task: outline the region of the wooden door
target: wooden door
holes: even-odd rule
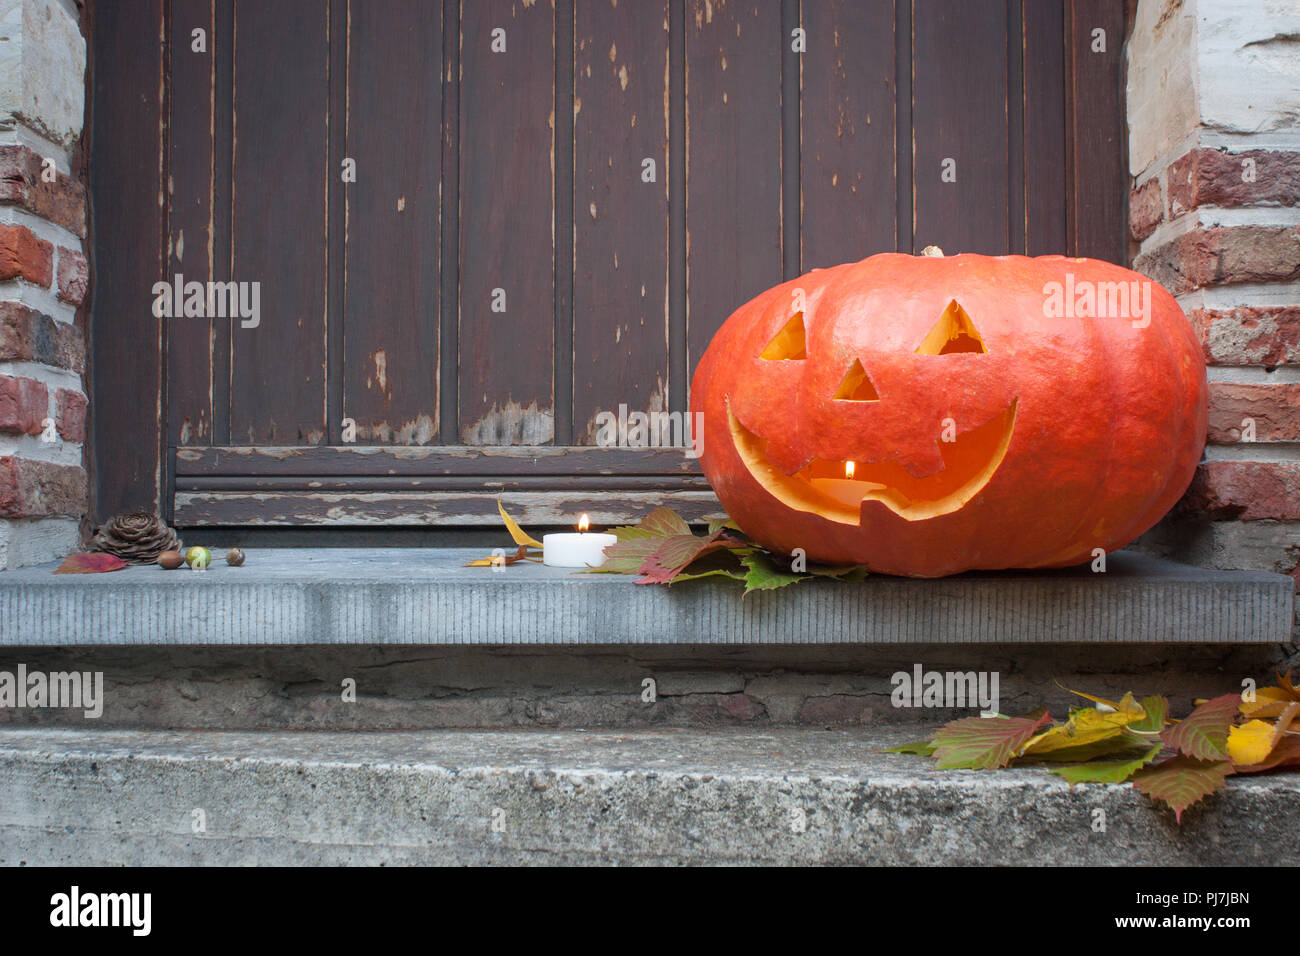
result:
[[[676,447],[603,447],[610,416],[686,412],[690,372],[719,324],[754,293],[810,268],[936,243],[948,252],[1088,254],[1123,262],[1122,3],[1055,0],[445,0],[135,0],[94,6],[92,189],[95,202],[95,436],[99,513],[155,504],[181,525],[495,525],[498,494],[530,525],[568,524],[583,510],[602,525],[634,518],[662,502],[697,520],[718,510],[695,460]],[[148,291],[179,276],[186,282],[257,284],[258,316],[155,314]]]

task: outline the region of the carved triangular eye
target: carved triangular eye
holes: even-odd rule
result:
[[[987,348],[969,316],[954,298],[948,305],[936,323],[916,350],[916,354],[927,355],[944,355],[956,353],[987,353]]]
[[[880,402],[880,397],[873,384],[859,360],[855,359],[846,373],[834,396],[835,400],[862,402]]]
[[[806,360],[805,339],[805,330],[802,312],[797,312],[768,344],[760,354],[760,358],[766,360]]]

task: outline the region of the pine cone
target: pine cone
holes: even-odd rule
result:
[[[167,550],[178,550],[182,547],[180,537],[158,515],[142,511],[114,516],[96,531],[93,541],[94,550],[112,554],[132,564],[144,565],[155,563],[160,553]]]

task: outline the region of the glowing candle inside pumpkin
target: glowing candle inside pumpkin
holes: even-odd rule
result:
[[[844,478],[815,477],[809,480],[810,485],[819,492],[843,504],[856,508],[873,491],[886,487],[878,483],[856,478],[856,466],[854,460],[846,460],[844,464]]]
[[[590,522],[587,514],[583,514],[578,523],[578,532],[549,534],[543,536],[543,561],[546,566],[572,568],[599,567],[605,563],[604,549],[618,541],[614,534],[588,532]]]

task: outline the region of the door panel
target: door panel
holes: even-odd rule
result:
[[[541,2],[526,5],[518,0],[477,0],[462,4],[460,92],[460,196],[459,433],[465,445],[534,445],[550,443],[554,433],[554,211],[555,21],[553,5]],[[503,52],[493,52],[493,30],[505,45]]]
[[[341,177],[343,160],[355,161],[356,179],[344,188],[345,216],[331,221],[343,226],[345,247],[341,308],[330,312],[342,322],[342,417],[353,420],[357,444],[425,445],[438,439],[440,242],[441,8],[424,0],[390,0],[385,4],[355,3],[348,12],[346,57],[345,154],[333,174]]]

